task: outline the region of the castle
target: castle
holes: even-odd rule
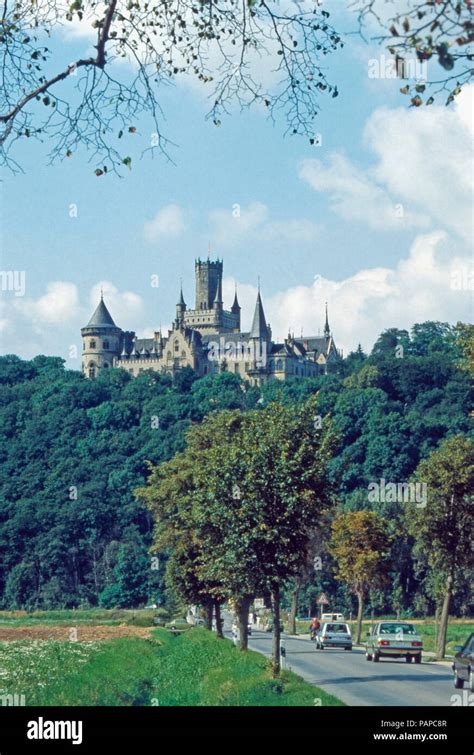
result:
[[[241,332],[241,312],[236,291],[231,310],[225,311],[222,296],[223,261],[199,260],[195,261],[195,309],[188,309],[181,290],[176,309],[176,317],[166,337],[158,330],[151,338],[137,338],[133,331],[124,331],[116,325],[101,295],[100,301],[88,324],[81,329],[83,349],[82,354],[82,369],[86,377],[94,379],[101,370],[113,367],[125,369],[135,376],[147,369],[170,374],[189,365],[200,376],[225,370],[239,375],[254,386],[272,378],[283,380],[291,376],[310,377],[326,372],[328,364],[340,358],[330,331],[326,306],[326,320],[322,336],[294,338],[291,334],[282,342],[273,342],[271,327],[266,321],[259,289],[250,332]]]

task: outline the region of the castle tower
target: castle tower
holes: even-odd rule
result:
[[[187,308],[183,294],[182,285],[181,283],[180,297],[178,302],[176,306],[176,324],[177,328],[183,327],[184,322],[184,314]]]
[[[219,298],[219,289],[221,292],[223,269],[223,264],[221,260],[211,261],[208,259],[204,261],[198,259],[195,263],[196,297],[195,306],[196,310],[211,310],[217,295]]]
[[[116,326],[103,300],[103,296],[101,293],[101,299],[88,324],[80,330],[83,339],[82,362],[82,371],[87,378],[95,378],[102,369],[114,367],[114,358],[120,355],[123,337],[122,330]]]
[[[241,327],[241,308],[238,301],[237,294],[237,285],[235,291],[235,295],[233,304],[231,308],[231,313],[236,316],[236,321],[235,328],[238,333]]]

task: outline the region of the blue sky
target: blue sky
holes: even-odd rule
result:
[[[162,106],[167,118],[165,132],[178,146],[170,151],[175,165],[159,155],[138,157],[150,138],[150,123],[144,119],[136,123],[137,133],[125,137],[133,168],[121,179],[111,174],[97,178],[85,152],[49,166],[46,146],[26,142],[15,152],[25,174],[3,176],[1,269],[26,271],[25,297],[3,290],[0,339],[1,351],[28,357],[38,353],[59,354],[79,369],[80,359],[70,357],[72,345],[80,349],[79,329],[93,312],[101,284],[116,324],[143,334],[172,321],[182,276],[186,303],[194,304],[194,258],[206,256],[209,241],[214,255],[224,258],[224,302],[229,305],[235,281],[239,287],[244,326],[250,323],[259,275],[264,306],[276,336],[283,337],[290,326],[295,333],[316,334],[323,324],[324,301],[329,301],[330,318],[337,345],[346,352],[361,343],[368,350],[383,328],[406,327],[425,319],[469,320],[472,300],[472,228],[469,212],[469,137],[472,130],[468,89],[451,108],[408,109],[397,80],[368,78],[368,61],[384,53],[351,35],[344,49],[328,58],[328,72],[340,91],[339,98],[322,97],[316,130],[322,134],[322,145],[316,148],[300,137],[284,137],[284,120],[272,125],[260,111],[235,111],[217,127],[204,119],[208,106],[202,91],[186,83],[162,91]],[[57,51],[66,61],[88,48],[85,38],[65,39]],[[335,20],[350,29],[350,20],[340,7]],[[150,276],[159,275],[159,288],[150,286]],[[78,217],[70,217],[73,203]]]

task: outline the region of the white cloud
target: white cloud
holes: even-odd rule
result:
[[[76,317],[79,310],[79,299],[77,286],[73,283],[61,281],[55,281],[47,284],[47,292],[35,300],[26,298],[17,300],[13,302],[14,306],[23,316],[27,316],[30,320],[33,326],[41,327],[48,324],[55,324],[71,322]]]
[[[266,315],[272,325],[274,335],[281,339],[288,331],[289,325],[298,337],[302,328],[305,335],[317,335],[324,323],[324,304],[328,300],[330,325],[334,333],[337,346],[347,352],[357,347],[359,341],[369,351],[380,332],[389,327],[410,328],[414,323],[432,320],[455,322],[459,320],[469,321],[472,307],[472,288],[458,286],[456,281],[472,281],[472,260],[467,255],[448,256],[452,244],[445,232],[435,232],[416,237],[406,258],[401,259],[394,268],[373,268],[361,270],[346,279],[336,280],[317,278],[311,286],[300,286],[286,290],[272,297],[263,299]]]
[[[182,234],[185,229],[184,211],[177,204],[170,204],[161,208],[152,220],[145,222],[144,229],[145,238],[151,242],[159,240],[162,238],[175,238]]]
[[[468,241],[472,240],[473,231],[472,216],[472,178],[474,165],[471,147],[472,128],[472,101],[474,86],[465,88],[454,108],[439,106],[416,109],[399,108],[395,109],[379,108],[370,116],[364,131],[364,142],[378,160],[371,168],[361,169],[340,153],[331,155],[328,161],[306,160],[300,166],[300,177],[317,191],[327,193],[333,211],[345,219],[364,223],[373,229],[393,230],[410,228],[445,227]]]
[[[143,301],[141,297],[135,293],[130,291],[120,292],[114,284],[109,281],[105,280],[97,283],[91,288],[89,296],[89,305],[87,308],[86,318],[83,323],[84,325],[88,321],[100,301],[101,291],[103,292],[104,301],[115,323],[123,329],[135,329],[142,322],[145,315]]]
[[[453,108],[439,106],[416,109],[399,108],[395,110],[384,108],[375,111],[367,123],[364,134],[365,142],[379,159],[372,173],[376,180],[385,186],[390,194],[406,204],[408,209],[417,208],[431,216],[433,223],[451,229],[467,240],[472,240],[473,229],[472,220],[473,177],[474,162],[472,152],[472,115],[469,121],[469,107],[472,113],[474,85],[465,89],[458,104]]]
[[[328,194],[332,210],[348,221],[362,221],[375,230],[397,230],[411,228],[421,228],[429,226],[429,218],[425,215],[418,214],[405,209],[400,210],[399,203],[380,185],[375,182],[370,172],[354,165],[344,155],[335,153],[330,156],[327,164],[315,159],[305,160],[301,165],[299,175],[316,191]]]
[[[241,242],[247,237],[251,237],[253,241],[311,242],[321,231],[320,226],[305,218],[298,219],[278,220],[273,219],[267,206],[260,202],[254,202],[244,207],[236,204],[228,210],[220,209],[212,211],[209,215],[212,237],[219,246],[231,245]]]

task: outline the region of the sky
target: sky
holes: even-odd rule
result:
[[[328,77],[338,85],[339,97],[323,97],[316,124],[320,145],[312,145],[303,137],[284,136],[284,120],[272,124],[260,109],[240,111],[236,106],[218,128],[205,117],[209,107],[206,88],[187,79],[163,90],[161,104],[166,117],[165,130],[176,146],[171,149],[172,162],[159,155],[139,157],[151,134],[146,118],[136,122],[136,133],[126,136],[133,167],[122,176],[94,176],[95,163],[85,151],[63,161],[48,165],[47,144],[24,142],[14,154],[25,172],[14,175],[4,170],[1,187],[1,271],[25,272],[25,291],[12,291],[2,283],[0,304],[0,351],[30,358],[39,353],[62,356],[72,369],[80,369],[80,328],[88,322],[103,289],[104,299],[117,325],[142,337],[172,324],[181,280],[188,308],[194,305],[194,260],[217,256],[224,261],[224,304],[230,308],[237,283],[244,330],[250,326],[260,276],[262,302],[276,340],[288,334],[318,335],[324,325],[324,306],[328,302],[330,324],[337,347],[346,354],[360,343],[367,352],[386,327],[408,328],[425,320],[472,321],[472,183],[473,87],[464,89],[453,104],[409,109],[397,79],[369,75],[376,60],[384,71],[383,49],[349,33],[343,49],[327,58]],[[62,36],[56,52],[62,64],[89,49],[89,29],[78,28]],[[354,30],[354,21],[341,0],[326,0],[335,27],[343,31]]]

